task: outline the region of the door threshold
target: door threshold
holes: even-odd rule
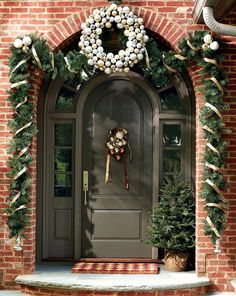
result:
[[[78,260],[79,262],[104,263],[159,263],[162,261],[160,260],[148,258],[121,258],[107,257],[105,258],[81,258]]]

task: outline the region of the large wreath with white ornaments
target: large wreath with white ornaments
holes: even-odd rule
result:
[[[146,51],[145,44],[149,38],[146,33],[143,23],[143,19],[135,15],[127,6],[123,7],[119,7],[115,4],[112,4],[108,7],[94,10],[92,14],[87,18],[86,22],[81,25],[82,30],[82,34],[80,38],[79,46],[88,59],[88,64],[108,74],[118,72],[128,72],[130,67],[132,67],[141,60],[142,60]],[[124,30],[124,35],[129,39],[126,43],[126,48],[119,50],[118,55],[111,52],[105,53],[102,43],[101,35],[104,28],[111,29],[113,22],[118,29]]]

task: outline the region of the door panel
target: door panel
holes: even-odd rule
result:
[[[89,201],[87,206],[82,203],[82,257],[151,257],[151,248],[145,245],[147,222],[151,212],[152,204],[152,107],[149,98],[142,88],[130,80],[118,78],[104,82],[94,88],[86,98],[83,113],[83,170],[89,171]],[[124,188],[124,164],[113,159],[111,161],[112,182],[106,185],[104,183],[105,163],[106,159],[105,144],[106,137],[109,131],[117,127],[125,128],[128,132],[128,138],[133,154],[133,163],[127,161],[129,184],[129,191]]]

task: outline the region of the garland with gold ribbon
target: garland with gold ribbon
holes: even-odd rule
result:
[[[13,119],[8,122],[13,134],[10,150],[12,156],[9,160],[11,183],[9,196],[7,200],[8,207],[6,211],[7,219],[11,237],[16,237],[15,250],[22,250],[22,240],[28,221],[28,212],[27,207],[30,202],[31,176],[29,168],[32,162],[31,149],[32,140],[36,133],[36,125],[34,121],[34,105],[29,94],[31,88],[30,81],[30,72],[39,69],[53,79],[59,75],[66,81],[73,81],[79,85],[100,71],[88,65],[86,56],[78,50],[70,51],[65,57],[62,51],[55,53],[51,52],[45,40],[34,35],[16,39],[11,47],[11,56],[9,60],[10,72],[9,76],[11,87],[9,94],[9,98],[14,110]],[[145,60],[136,68],[158,87],[169,84],[169,75],[184,70],[188,62],[193,60],[202,66],[203,84],[203,92],[206,103],[201,110],[201,120],[207,142],[204,157],[204,182],[202,190],[202,196],[205,200],[208,215],[206,219],[205,228],[206,234],[211,236],[216,246],[216,252],[220,251],[219,240],[223,231],[226,220],[227,201],[222,194],[226,184],[222,173],[226,156],[226,143],[220,139],[220,131],[224,126],[221,113],[225,106],[223,99],[226,83],[224,72],[219,66],[220,58],[218,51],[218,43],[212,39],[211,35],[204,31],[197,31],[187,39],[179,43],[180,52],[169,51],[165,52],[161,51],[153,39],[148,42],[145,49]]]

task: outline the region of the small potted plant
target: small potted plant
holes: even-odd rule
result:
[[[189,185],[180,174],[174,174],[171,178],[167,179],[160,191],[159,201],[155,204],[151,218],[149,222],[148,233],[148,239],[147,243],[152,246],[165,249],[165,256],[164,260],[166,270],[173,271],[181,271],[186,269],[187,261],[189,256],[188,252],[193,250],[195,243],[195,202],[192,191]]]

